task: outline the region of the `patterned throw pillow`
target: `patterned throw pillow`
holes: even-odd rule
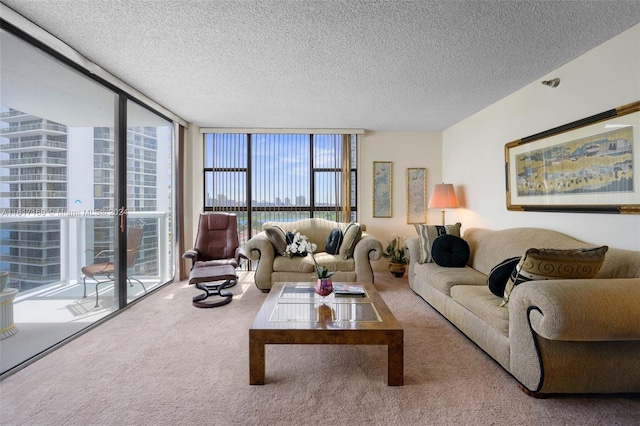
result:
[[[350,223],[345,230],[343,234],[343,240],[341,246],[339,250],[339,254],[344,260],[348,259],[352,257],[355,249],[355,246],[360,239],[362,234],[362,231],[358,223]]]
[[[285,251],[288,244],[287,239],[287,234],[283,229],[278,226],[267,226],[264,230],[268,239],[272,244],[276,253],[280,255],[283,255]]]
[[[519,255],[515,257],[509,258],[504,260],[492,268],[487,278],[487,283],[490,290],[493,294],[499,297],[503,297],[506,284],[511,275],[521,258]]]
[[[460,237],[460,233],[461,223],[457,223],[452,225],[447,225],[441,226],[435,225],[415,224],[415,227],[418,234],[420,243],[419,244],[420,253],[418,263],[430,263],[434,262],[431,252],[432,245],[436,238],[442,235],[452,235]]]
[[[599,272],[605,258],[608,247],[603,246],[595,248],[560,250],[556,249],[540,249],[530,248],[521,259],[512,273],[505,287],[502,306],[507,305],[511,293],[516,286],[524,282],[535,280],[566,279],[594,278]]]

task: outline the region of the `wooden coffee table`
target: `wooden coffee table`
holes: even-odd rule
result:
[[[388,386],[403,386],[403,329],[372,284],[364,283],[357,283],[365,288],[367,297],[337,297],[332,294],[324,299],[316,294],[312,283],[275,283],[256,317],[249,331],[249,355],[250,385],[265,385],[265,344],[334,344],[357,345],[388,345]],[[355,283],[344,283],[344,285],[352,285]]]

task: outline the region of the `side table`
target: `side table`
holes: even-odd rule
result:
[[[13,302],[18,291],[17,289],[11,288],[7,288],[0,293],[0,340],[7,338],[17,333],[18,331],[17,327],[15,326],[13,312]]]

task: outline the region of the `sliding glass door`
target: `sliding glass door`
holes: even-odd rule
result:
[[[126,164],[127,234],[129,238],[127,246],[127,299],[137,299],[151,289],[173,277],[172,234],[172,123],[134,102],[127,101],[127,133]]]
[[[0,33],[1,54],[0,139],[0,271],[8,280],[0,295],[0,375],[39,355],[173,278],[173,197],[172,160],[173,126],[171,121],[128,99],[128,95],[35,47],[4,28]]]

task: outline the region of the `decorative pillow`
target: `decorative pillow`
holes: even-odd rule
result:
[[[344,260],[348,259],[352,257],[357,243],[361,237],[362,231],[359,224],[354,222],[349,224],[345,230],[343,234],[343,238],[341,246],[339,249],[339,254]]]
[[[419,249],[419,256],[418,263],[430,263],[434,261],[431,255],[431,248],[436,238],[442,235],[454,235],[460,237],[460,233],[461,223],[458,223],[451,225],[440,226],[436,225],[414,224],[420,240]]]
[[[499,297],[503,297],[506,284],[513,271],[521,258],[520,256],[509,258],[504,260],[492,268],[488,277],[487,278],[487,283],[490,290],[493,294]]]
[[[343,240],[343,236],[342,231],[338,228],[334,228],[330,233],[325,243],[325,251],[329,254],[335,255],[338,254]]]
[[[276,253],[282,255],[285,251],[288,244],[286,232],[278,226],[269,226],[264,229],[267,237],[272,244]]]
[[[468,244],[465,240],[458,236],[445,234],[438,237],[433,241],[431,252],[433,260],[437,265],[445,267],[464,267],[469,260],[470,254],[470,249]]]
[[[530,248],[521,259],[512,273],[505,287],[502,306],[507,305],[511,293],[516,286],[524,282],[536,280],[593,278],[597,275],[604,261],[608,246],[603,246],[595,248],[560,250],[554,249],[540,249]]]

